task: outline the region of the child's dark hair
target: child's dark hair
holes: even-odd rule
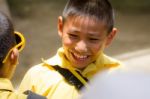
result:
[[[2,62],[5,57],[10,49],[16,44],[15,38],[13,25],[9,19],[4,13],[0,12],[0,67],[2,67],[3,63]]]
[[[86,16],[96,19],[96,21],[100,21],[104,22],[107,29],[107,31],[109,34],[112,30],[114,23],[114,19],[113,10],[111,5],[108,0],[69,0],[63,12],[63,17],[65,21],[68,17],[73,16],[77,17],[80,16]]]

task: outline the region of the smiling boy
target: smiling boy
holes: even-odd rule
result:
[[[20,91],[22,92],[27,89],[35,92],[44,96],[46,96],[50,99],[77,99],[80,94],[80,88],[87,87],[88,83],[87,82],[97,73],[106,69],[111,70],[114,68],[120,68],[120,62],[107,56],[103,53],[104,49],[111,43],[116,34],[117,30],[114,26],[114,21],[113,10],[111,4],[106,0],[69,0],[63,12],[63,15],[58,17],[58,33],[62,41],[62,47],[58,49],[57,54],[53,57],[47,60],[43,60],[43,63],[33,67],[28,71],[23,80],[20,86]]]

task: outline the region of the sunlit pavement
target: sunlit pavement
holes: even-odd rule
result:
[[[116,58],[121,60],[125,65],[128,69],[129,67],[129,70],[140,71],[149,72],[150,74],[150,49],[143,49],[145,50],[141,50],[133,52],[127,53],[117,56],[115,56]]]

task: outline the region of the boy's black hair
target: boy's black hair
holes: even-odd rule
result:
[[[2,62],[6,56],[8,52],[16,43],[15,38],[13,25],[9,19],[4,13],[0,12],[0,67],[2,67],[3,63]]]
[[[114,16],[113,9],[111,5],[108,0],[69,0],[67,3],[63,12],[63,17],[65,21],[68,17],[73,16],[77,17],[80,16],[86,16],[96,19],[96,21],[100,21],[104,22],[105,25],[107,29],[107,32],[110,33],[113,27],[114,23]]]

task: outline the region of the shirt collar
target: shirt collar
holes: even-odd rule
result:
[[[99,71],[103,70],[104,69],[118,66],[120,63],[118,61],[111,58],[107,56],[101,52],[100,53],[96,61],[90,64],[82,71],[76,68],[72,67],[70,62],[66,59],[64,54],[64,50],[63,48],[59,48],[57,54],[52,58],[48,60],[47,61],[48,64],[53,65],[58,65],[62,67],[63,68],[73,68],[73,69],[78,71],[84,76],[90,78]]]

